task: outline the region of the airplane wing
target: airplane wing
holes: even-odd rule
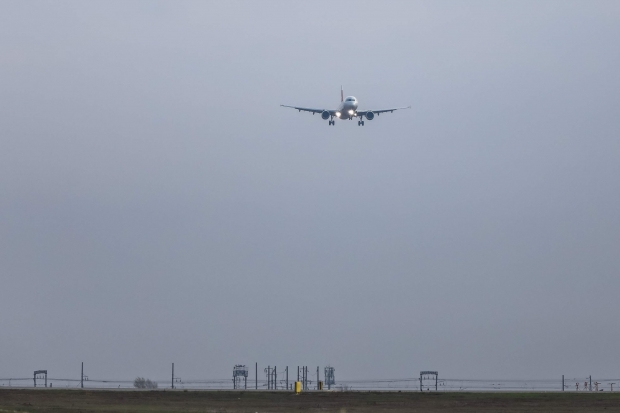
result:
[[[367,113],[371,112],[377,115],[381,114],[382,113],[388,112],[392,113],[394,111],[402,109],[409,109],[412,107],[410,106],[406,107],[402,107],[385,109],[373,110],[361,111],[359,110],[356,112],[359,117],[359,115],[366,116]]]
[[[313,114],[317,113],[321,113],[326,110],[325,109],[308,108],[291,106],[287,105],[279,105],[282,107],[292,108],[297,110],[301,112],[301,111],[305,111],[313,113]],[[331,110],[327,110],[331,115],[334,115],[336,111]]]

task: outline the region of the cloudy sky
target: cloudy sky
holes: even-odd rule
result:
[[[565,375],[617,376],[620,335],[620,3],[616,1],[380,1],[58,2],[2,1],[0,14],[0,377],[29,377],[34,369],[47,368],[54,377],[78,377],[82,360],[90,378],[168,377],[171,361],[182,378],[228,378],[234,364],[335,366],[337,379],[415,377],[421,369],[438,370],[443,377],[510,378],[553,378]],[[412,109],[379,116],[362,128],[354,121],[340,121],[332,128],[319,117],[279,107],[284,104],[336,109],[341,86],[366,109],[411,105]]]

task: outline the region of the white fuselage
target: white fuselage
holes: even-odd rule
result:
[[[337,117],[341,119],[351,119],[356,116],[358,106],[358,102],[356,98],[352,96],[349,96],[341,102],[337,112]]]

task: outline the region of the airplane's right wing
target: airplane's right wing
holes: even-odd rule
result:
[[[287,105],[279,105],[282,107],[292,108],[297,110],[301,112],[302,111],[310,112],[314,114],[317,113],[321,113],[325,111],[325,109],[308,108],[291,106]],[[336,111],[328,110],[327,110],[332,116],[334,115]]]

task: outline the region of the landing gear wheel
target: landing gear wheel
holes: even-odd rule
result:
[[[358,126],[361,126],[361,121],[358,121]]]
[[[364,121],[361,121],[361,126],[364,126]]]

